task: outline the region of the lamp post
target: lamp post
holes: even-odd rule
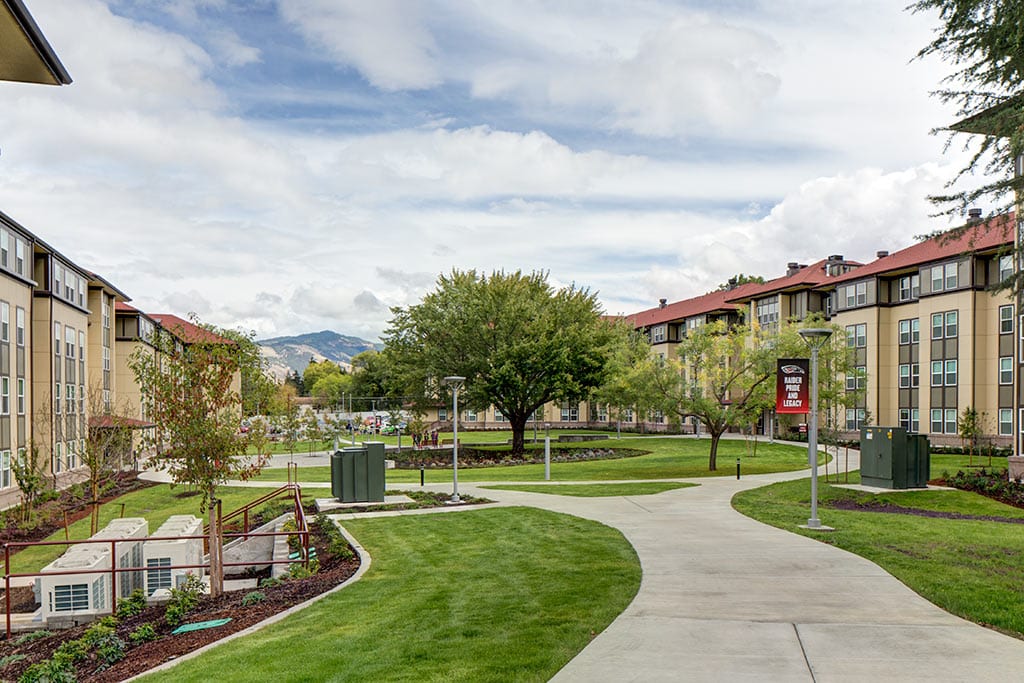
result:
[[[451,386],[453,391],[453,493],[449,503],[454,504],[458,504],[460,500],[458,492],[458,392],[466,378],[461,376],[448,376],[443,379],[445,384]]]
[[[811,487],[811,516],[804,528],[824,530],[833,530],[823,526],[818,518],[817,471],[818,403],[818,352],[832,334],[832,330],[828,328],[805,328],[798,331],[801,336],[811,349],[811,410],[809,432],[808,459],[812,470]]]

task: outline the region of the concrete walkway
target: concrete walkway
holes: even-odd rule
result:
[[[502,504],[530,505],[596,520],[621,530],[637,551],[644,571],[640,591],[629,607],[554,678],[556,682],[633,681],[1018,681],[1024,671],[1024,642],[952,616],[923,599],[873,563],[821,542],[758,523],[732,510],[730,500],[735,492],[777,481],[808,476],[803,472],[735,478],[700,479],[700,486],[649,496],[617,498],[579,498],[480,489],[472,485],[460,485],[466,492],[500,500]]]

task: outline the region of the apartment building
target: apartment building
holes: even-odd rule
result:
[[[142,394],[129,363],[133,353],[156,353],[157,335],[165,334],[181,346],[203,341],[230,342],[176,315],[148,315],[129,304],[130,298],[107,280],[74,262],[0,211],[0,510],[21,501],[12,466],[14,459],[34,456],[52,485],[61,488],[86,477],[82,457],[90,429],[127,429],[130,435],[118,441],[125,452],[119,454],[126,467],[138,454],[140,430],[153,428],[144,413]],[[235,377],[232,389],[240,391],[240,374]]]

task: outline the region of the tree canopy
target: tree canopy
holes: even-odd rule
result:
[[[1003,213],[1012,207],[1014,191],[1022,190],[1024,179],[1014,174],[1015,160],[1024,151],[1024,5],[1017,0],[917,0],[908,7],[913,12],[937,13],[941,22],[932,41],[919,50],[918,58],[936,54],[953,67],[953,71],[943,79],[940,89],[934,93],[941,101],[956,105],[959,122],[939,129],[956,134],[983,134],[980,138],[973,136],[966,143],[973,155],[947,188],[950,192],[930,198],[949,215],[962,215],[970,208],[984,200],[991,204],[991,214]],[[962,187],[971,177],[983,174],[990,179],[979,185]]]
[[[392,309],[394,317],[383,337],[395,383],[420,406],[446,405],[448,395],[442,381],[445,376],[465,376],[465,386],[460,395],[460,405],[481,409],[493,404],[508,420],[513,433],[513,453],[523,452],[525,425],[533,411],[551,401],[579,401],[605,382],[609,361],[616,347],[625,340],[625,326],[603,318],[595,295],[572,286],[556,289],[547,282],[547,273],[495,272],[488,275],[474,271],[454,271],[439,278],[436,287],[418,305]]]

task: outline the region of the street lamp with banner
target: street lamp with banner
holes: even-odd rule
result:
[[[811,397],[809,435],[808,456],[812,472],[811,485],[811,515],[806,525],[800,525],[810,529],[831,531],[831,528],[822,526],[817,513],[818,502],[817,487],[817,462],[818,458],[817,447],[818,425],[818,354],[820,349],[827,341],[833,331],[829,328],[805,328],[798,331],[811,349],[811,368],[810,389]]]

